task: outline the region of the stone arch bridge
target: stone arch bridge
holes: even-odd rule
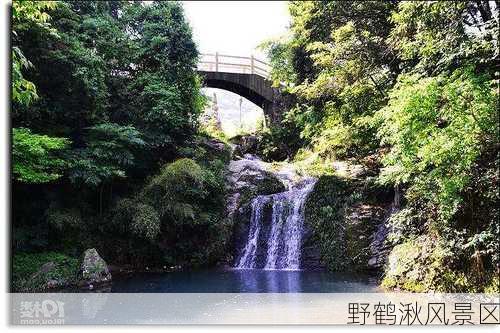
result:
[[[268,64],[253,57],[232,56],[216,53],[214,54],[201,54],[201,59],[198,64],[198,72],[203,78],[205,87],[224,89],[235,93],[249,100],[258,106],[262,108],[265,115],[271,122],[277,122],[281,118],[281,114],[285,107],[285,101],[279,89],[272,86],[271,82],[268,78],[270,68]]]

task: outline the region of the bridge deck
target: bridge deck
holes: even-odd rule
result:
[[[202,72],[218,72],[244,74],[254,74],[266,79],[269,77],[270,67],[266,62],[257,59],[252,56],[251,57],[235,56],[220,54],[216,52],[215,54],[200,54],[201,58],[198,64],[198,70]]]

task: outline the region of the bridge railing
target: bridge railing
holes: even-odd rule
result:
[[[198,63],[198,70],[203,71],[236,73],[251,74],[255,74],[265,78],[269,78],[270,67],[267,63],[252,56],[251,57],[235,56],[216,53],[212,54],[200,54],[200,59]]]

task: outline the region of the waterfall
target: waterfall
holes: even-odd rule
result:
[[[237,266],[239,268],[254,268],[256,263],[255,262],[256,252],[258,244],[258,239],[261,227],[262,213],[264,205],[270,200],[267,196],[257,196],[252,202],[252,211],[248,239],[242,255],[239,262]]]
[[[304,208],[307,196],[314,186],[316,179],[308,178],[295,185],[290,185],[287,191],[270,195],[259,195],[251,203],[252,210],[247,240],[245,246],[241,252],[236,268],[245,269],[259,268],[268,269],[296,270],[300,269],[300,261],[302,238],[304,231]],[[272,210],[272,214],[265,214],[266,206]],[[259,253],[262,258],[258,261]]]

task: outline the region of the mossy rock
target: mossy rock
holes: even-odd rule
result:
[[[80,266],[79,279],[79,284],[83,286],[85,285],[89,286],[89,285],[105,283],[110,282],[112,278],[111,274],[105,261],[101,258],[96,249],[92,248],[85,251],[83,255],[82,261]]]
[[[306,241],[306,247],[313,245],[319,247],[322,264],[332,271],[364,271],[369,269],[368,264],[371,255],[370,244],[374,233],[378,225],[382,222],[385,211],[380,205],[373,205],[365,194],[365,188],[364,183],[346,178],[329,175],[320,177],[306,202],[305,215],[305,223],[310,232],[310,236]]]
[[[416,238],[407,240],[403,243],[395,246],[389,255],[388,262],[382,282],[382,286],[391,289],[400,289],[412,292],[454,292],[458,293],[481,292],[485,290],[483,286],[474,281],[472,274],[454,269],[447,264],[453,254],[443,248],[438,239],[434,239],[427,235],[423,235]]]
[[[264,177],[260,179],[258,179],[255,185],[256,185],[256,192],[260,195],[266,195],[278,193],[286,191],[286,188],[284,184],[277,178],[270,173],[266,172]]]

